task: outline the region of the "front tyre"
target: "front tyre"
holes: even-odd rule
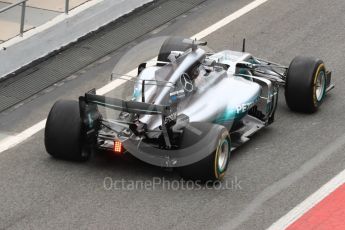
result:
[[[224,127],[218,137],[218,144],[215,149],[210,155],[203,159],[191,165],[186,166],[179,168],[179,172],[182,178],[189,180],[193,180],[195,181],[200,180],[201,182],[216,181],[222,180],[225,174],[228,167],[230,157],[231,147],[231,142],[230,137],[227,130]]]
[[[323,101],[326,91],[326,71],[325,66],[322,60],[314,58],[308,57],[296,57],[291,63],[288,70],[286,79],[285,92],[285,96],[286,102],[289,108],[294,111],[299,112],[312,113],[316,111]]]
[[[78,101],[64,100],[58,100],[53,106],[49,114],[46,122],[45,131],[45,144],[46,150],[52,157],[56,158],[73,161],[85,161],[89,159],[90,153],[83,148],[82,122],[80,117],[79,106]]]

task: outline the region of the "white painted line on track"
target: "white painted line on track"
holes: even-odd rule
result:
[[[240,9],[226,17],[196,34],[191,37],[192,39],[196,39],[198,40],[202,39],[207,36],[237,19],[251,11],[264,3],[268,1],[269,0],[257,0],[252,2]]]
[[[0,142],[0,153],[9,149],[24,141],[41,130],[45,127],[46,119],[45,119],[41,121],[32,126],[27,129],[16,135],[7,137]]]
[[[256,0],[238,10],[217,22],[198,33],[190,37],[193,39],[201,39],[213,33],[219,29],[227,25],[235,20],[251,11],[269,0]],[[10,136],[6,138],[0,142],[0,153],[9,149],[24,141],[44,128],[45,126],[46,118],[31,127],[14,136]],[[126,81],[118,79],[113,81],[108,84],[97,90],[97,94],[103,95],[121,85]],[[131,75],[136,69],[131,71],[127,75]]]
[[[261,210],[262,206],[297,182],[302,179],[308,174],[318,167],[335,153],[342,152],[345,147],[345,133],[332,142],[327,144],[323,149],[310,159],[301,165],[296,169],[282,178],[269,185],[263,190],[258,193],[253,200],[248,203],[246,207],[239,212],[236,216],[230,219],[219,228],[220,229],[228,230],[237,229],[244,223],[250,219],[257,212]],[[281,230],[285,228],[283,227],[271,228],[273,229],[277,229]],[[328,190],[326,189],[329,194],[332,190]]]
[[[312,208],[340,186],[345,183],[345,170],[344,170],[337,175],[324,185],[321,188],[311,195],[301,203],[294,208],[293,209],[270,226],[267,230],[278,230],[285,229],[301,217]]]

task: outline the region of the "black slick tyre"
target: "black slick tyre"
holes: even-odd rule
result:
[[[222,180],[225,174],[228,167],[231,149],[231,144],[230,137],[227,130],[224,128],[221,132],[218,137],[218,144],[215,149],[210,155],[203,159],[193,164],[186,166],[182,167],[178,169],[180,174],[183,179],[188,180],[199,181],[203,183]]]
[[[79,111],[79,105],[78,101],[66,100],[58,100],[53,106],[49,113],[46,123],[45,130],[44,139],[46,150],[49,154],[55,158],[72,161],[85,161],[89,159],[89,151],[85,151],[83,147],[82,124]]]
[[[285,89],[285,96],[286,102],[289,108],[293,111],[307,113],[312,113],[316,111],[323,101],[326,91],[326,71],[325,66],[322,60],[310,57],[303,57],[299,56],[299,57],[294,58],[290,65],[287,73]]]

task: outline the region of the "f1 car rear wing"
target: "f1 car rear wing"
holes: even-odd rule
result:
[[[96,130],[94,126],[98,124],[101,117],[98,111],[97,106],[98,105],[102,106],[119,111],[138,114],[156,115],[160,115],[162,118],[162,130],[166,144],[170,148],[171,145],[168,133],[164,122],[166,117],[172,114],[171,106],[167,105],[157,105],[143,102],[129,101],[104,96],[95,94],[95,88],[87,93],[83,96],[79,97],[80,115],[82,120],[88,136],[89,136],[89,132],[93,136]]]

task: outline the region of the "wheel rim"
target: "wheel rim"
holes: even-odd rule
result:
[[[226,168],[229,155],[229,142],[226,140],[224,140],[221,145],[219,149],[219,153],[217,163],[218,167],[218,171],[222,173]]]
[[[320,71],[317,77],[316,84],[316,90],[315,90],[317,101],[321,101],[323,97],[325,88],[325,75],[324,71]]]

